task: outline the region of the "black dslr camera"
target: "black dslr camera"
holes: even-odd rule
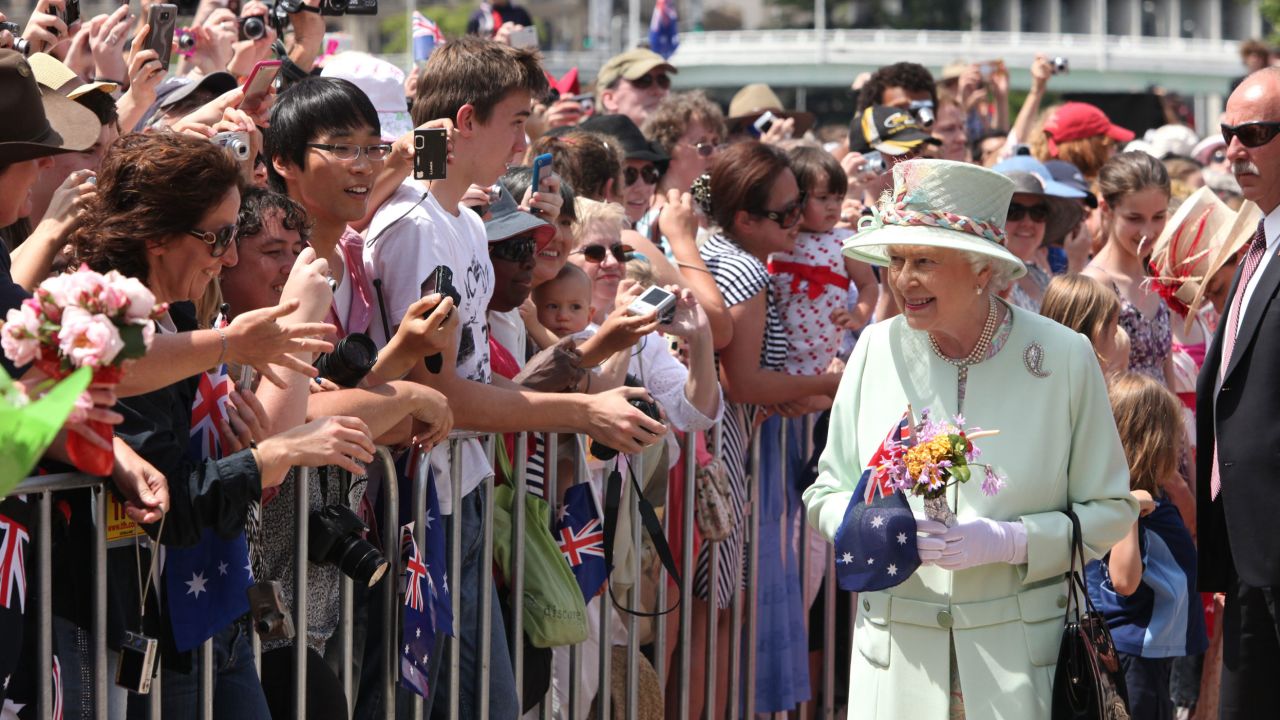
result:
[[[321,0],[320,14],[325,16],[360,15],[376,15],[378,9],[377,0]]]
[[[379,550],[360,535],[369,529],[350,508],[336,504],[326,506],[311,513],[309,517],[309,539],[308,556],[311,562],[333,564],[347,576],[370,587],[377,583],[388,568],[388,563]]]
[[[652,419],[661,422],[662,418],[661,412],[657,404],[653,400],[639,399],[631,399],[629,403]],[[618,454],[618,450],[605,445],[593,439],[590,446],[590,454],[600,460],[608,461],[612,459]],[[625,378],[624,385],[630,387],[643,388],[641,381],[628,373]]]
[[[339,341],[330,353],[321,354],[314,363],[320,377],[329,380],[342,388],[355,388],[373,367],[378,357],[377,347],[369,337],[362,333],[351,333]]]

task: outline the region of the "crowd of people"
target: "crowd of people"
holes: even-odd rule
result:
[[[517,718],[552,693],[559,717],[584,718],[602,687],[595,667],[571,669],[564,645],[627,644],[628,615],[661,613],[653,589],[691,574],[693,595],[682,598],[694,649],[714,635],[726,660],[740,632],[728,608],[738,593],[753,593],[755,684],[745,689],[758,713],[795,711],[831,690],[849,717],[1049,718],[1053,710],[1075,529],[1084,546],[1087,599],[1111,629],[1131,718],[1249,718],[1280,703],[1268,673],[1280,660],[1275,541],[1268,532],[1274,394],[1263,363],[1280,332],[1266,317],[1280,274],[1268,261],[1279,230],[1280,69],[1259,67],[1232,91],[1219,131],[1196,130],[1177,118],[1140,136],[1091,103],[1049,103],[1055,61],[1036,57],[1029,94],[1012,118],[1007,67],[959,62],[936,75],[916,63],[894,62],[856,80],[857,106],[847,124],[820,127],[814,114],[787,108],[767,84],[745,86],[725,110],[700,90],[675,90],[676,65],[643,46],[612,57],[588,85],[547,75],[537,50],[511,42],[528,18],[497,2],[410,72],[364,52],[325,53],[318,0],[282,18],[261,2],[201,3],[170,66],[147,38],[161,29],[120,9],[67,24],[67,0],[41,0],[22,34],[0,29],[0,302],[4,380],[35,401],[87,355],[132,346],[106,324],[71,338],[71,313],[46,283],[103,274],[157,307],[138,334],[146,353],[94,378],[38,452],[0,490],[28,475],[84,469],[85,444],[110,455],[109,501],[123,519],[107,555],[107,640],[114,665],[152,643],[163,718],[198,713],[202,669],[214,674],[214,717],[244,720],[292,714],[294,645],[306,636],[308,717],[407,713],[414,688],[435,716]],[[149,699],[125,680],[97,699],[91,639],[95,496],[88,489],[57,492],[51,537],[54,668],[37,665],[32,495],[0,496],[0,717],[34,717],[41,677],[51,672],[61,717],[88,717],[100,701],[118,718],[146,717]],[[381,583],[401,583],[406,605],[423,604],[419,555],[462,560],[440,589],[460,596],[460,616],[435,626],[421,682],[386,696]],[[577,585],[547,617],[591,617],[590,637],[525,621],[524,687],[517,687],[506,554],[515,541],[532,553],[549,534]],[[913,568],[858,588],[834,584],[823,559],[885,481],[916,530],[896,535]],[[678,714],[677,678],[688,677],[694,717],[727,715],[731,662],[678,664],[676,621],[664,643],[645,625],[643,661],[672,669],[643,702],[653,718]],[[382,546],[389,485],[406,522],[415,474],[433,478],[427,548]],[[953,462],[917,464],[904,441],[953,421],[987,479],[967,484]],[[576,535],[559,525],[583,507],[607,529],[592,551],[608,561],[606,587],[586,581]],[[306,626],[281,635],[258,614],[263,591],[290,612],[297,563],[307,562]],[[355,697],[343,694],[338,587],[344,575],[355,582]],[[532,495],[526,537],[484,542],[490,502],[510,521],[515,483]],[[632,545],[630,504],[656,505],[664,533]],[[838,645],[836,687],[823,689],[822,638]],[[525,584],[525,602],[555,598],[550,571]],[[683,537],[693,537],[693,566],[662,568]],[[408,579],[384,577],[378,557],[404,552]],[[53,345],[38,345],[43,319],[64,323]],[[822,605],[834,594],[839,620],[824,631]],[[293,502],[308,467],[308,518]],[[378,446],[390,447],[398,473],[383,473]],[[300,522],[311,526],[309,548],[293,545]],[[461,648],[458,678],[448,662],[450,642]],[[685,504],[695,504],[696,527],[681,527]],[[211,640],[213,666],[196,650]]]

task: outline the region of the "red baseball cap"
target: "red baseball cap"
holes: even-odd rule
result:
[[[1104,135],[1119,143],[1128,143],[1136,137],[1133,132],[1112,123],[1102,110],[1091,104],[1080,102],[1069,102],[1059,107],[1045,123],[1044,131],[1048,137],[1048,146],[1052,156],[1057,157],[1057,143]]]

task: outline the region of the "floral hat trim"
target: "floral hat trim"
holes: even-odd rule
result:
[[[950,212],[933,210],[927,211],[909,209],[901,193],[894,203],[874,206],[871,215],[863,217],[858,226],[859,233],[882,229],[889,226],[906,227],[934,227],[969,234],[982,238],[1003,248],[1007,245],[1004,228],[994,223],[977,220],[971,217]]]

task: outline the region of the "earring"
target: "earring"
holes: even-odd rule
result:
[[[975,295],[981,295],[982,291],[982,287],[980,286],[975,286]]]

